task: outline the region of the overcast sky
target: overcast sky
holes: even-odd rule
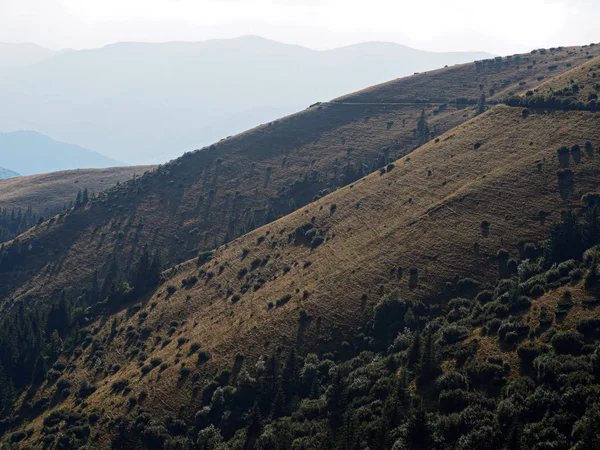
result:
[[[33,42],[53,49],[97,47],[120,41],[146,41],[153,42],[179,40],[190,41],[232,37],[251,34],[317,49],[324,49],[366,41],[390,41],[430,51],[482,50],[497,54],[509,54],[541,47],[599,42],[600,1],[595,0],[296,0],[0,0],[0,42]]]

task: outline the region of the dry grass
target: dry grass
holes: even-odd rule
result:
[[[326,349],[356,328],[382,293],[396,288],[405,296],[436,302],[446,280],[468,275],[493,285],[498,275],[494,256],[500,247],[516,253],[517,240],[543,238],[551,221],[559,217],[558,211],[600,182],[599,158],[584,158],[575,168],[575,186],[567,198],[561,198],[557,180],[557,146],[579,142],[580,136],[589,134],[600,143],[596,114],[581,112],[559,112],[522,119],[519,108],[498,107],[443,136],[440,143],[430,143],[397,162],[394,170],[381,176],[377,172],[284,218],[217,249],[214,259],[201,268],[214,273],[213,279],[201,278],[193,288],[181,288],[181,280],[199,272],[193,261],[178,267],[168,283],[179,287],[174,295],[168,296],[163,285],[142,309],[149,314],[144,324],[155,330],[154,334],[166,338],[170,321],[187,321],[178,327],[169,346],[150,345],[146,352],[149,358],[158,356],[171,366],[159,376],[158,370],[143,378],[139,374],[139,366],[127,358],[123,338],[118,338],[107,346],[105,364],[121,364],[119,373],[99,381],[99,390],[89,398],[90,406],[118,412],[126,407],[126,397],[110,395],[110,382],[123,378],[131,380],[135,392],[148,391],[147,406],[164,415],[195,403],[190,390],[179,379],[178,370],[182,362],[194,368],[194,357],[187,358],[189,343],[177,349],[177,336],[183,336],[210,351],[214,358],[200,370],[205,377],[218,368],[232,367],[235,353],[245,353],[248,365],[277,346],[297,345],[302,349]],[[328,240],[315,250],[288,243],[288,235],[299,226],[312,221]],[[249,274],[267,280],[261,289],[240,295],[240,288],[248,279],[237,279],[240,268],[249,268],[252,260],[270,256],[269,263]],[[492,337],[474,336],[479,342],[481,359],[501,354]],[[407,275],[398,280],[397,268],[418,267],[420,279],[415,289],[410,289]],[[129,318],[122,312],[120,327],[137,326],[138,315]],[[286,305],[269,309],[267,305],[289,293],[292,297]],[[306,328],[299,325],[299,308],[313,316]],[[225,293],[228,284],[242,298],[234,305]],[[491,223],[489,236],[483,237],[480,225],[483,219]],[[537,216],[540,209],[551,215],[543,225]],[[502,352],[502,357],[514,363],[515,353]],[[107,335],[110,327],[109,319],[97,336]],[[365,306],[360,299],[364,293],[369,299]],[[244,248],[250,253],[242,260]],[[480,250],[472,249],[477,241]],[[305,260],[313,263],[305,268]]]
[[[397,160],[391,172],[374,173],[288,215],[220,246],[201,274],[194,261],[185,262],[169,272],[170,280],[139,306],[148,314],[143,324],[154,329],[146,350],[147,358],[160,357],[170,368],[141,377],[139,364],[128,357],[123,332],[106,345],[104,365],[118,364],[122,367],[116,375],[95,375],[82,364],[89,350],[76,360],[75,383],[85,377],[98,383],[99,390],[89,398],[89,408],[99,407],[112,416],[126,412],[127,397],[110,393],[110,384],[117,379],[130,379],[134,396],[143,390],[149,394],[144,406],[159,415],[180,413],[191,417],[198,404],[188,380],[178,378],[181,363],[194,368],[194,356],[188,357],[189,342],[197,342],[212,354],[212,361],[198,369],[203,384],[219,369],[233,367],[235,353],[242,352],[248,365],[278,347],[296,345],[302,350],[336,350],[337,344],[362,324],[381,294],[397,288],[402,295],[430,302],[441,301],[445,282],[456,277],[471,276],[490,286],[499,277],[495,254],[502,247],[516,254],[516,241],[542,239],[561,210],[598,186],[600,157],[586,154],[573,167],[574,185],[559,189],[557,147],[590,141],[599,144],[598,115],[586,112],[556,112],[522,118],[521,109],[499,106],[463,124],[473,111],[450,108],[433,116],[433,105],[426,107],[440,138]],[[256,129],[176,161],[134,183],[110,191],[82,211],[45,224],[20,239],[33,249],[25,271],[2,274],[0,281],[12,297],[43,299],[61,287],[81,284],[116,251],[128,266],[144,243],[165,250],[170,262],[178,262],[202,248],[211,248],[268,219],[267,211],[285,211],[278,194],[295,179],[316,171],[316,180],[334,180],[342,164],[358,165],[377,158],[386,147],[391,158],[408,152],[415,143],[411,135],[423,103],[399,103],[406,95],[435,94],[440,77],[451,76],[454,87],[461,70],[460,66],[372,88],[373,98],[387,99],[387,103],[365,101],[368,90]],[[310,222],[326,239],[317,249],[295,244],[291,233]],[[516,69],[532,75],[556,58],[584,60],[577,48],[536,56],[536,65]],[[108,336],[112,319],[118,317],[120,329],[138,325],[139,313],[129,317],[125,311],[96,324],[98,339]],[[464,91],[455,87],[447,95],[469,96],[480,88],[469,84],[479,75],[474,64],[463,66]],[[494,356],[493,339],[479,336],[481,357]],[[163,348],[154,338],[167,338],[170,321],[180,322],[171,342]],[[515,71],[507,61],[505,75],[497,75],[505,65],[498,63],[487,79],[499,80]],[[182,288],[181,281],[194,273],[200,280],[191,288]],[[410,287],[408,269],[418,268],[419,282]],[[307,311],[312,320],[300,326],[299,310]],[[253,259],[267,260],[265,265],[250,271]],[[290,300],[281,307],[268,307],[289,294]],[[228,287],[241,297],[235,304],[227,294]],[[166,284],[179,287],[173,295],[166,295]],[[482,233],[481,222],[490,222],[489,234]],[[260,278],[265,282],[256,292],[252,287]],[[178,349],[179,335],[190,340]],[[251,288],[242,294],[245,283]]]
[[[600,57],[595,57],[582,65],[575,67],[561,75],[547,81],[534,90],[534,94],[543,96],[550,95],[554,95],[559,91],[566,89],[570,90],[567,97],[577,101],[587,103],[590,99],[590,95],[600,95]],[[577,90],[573,90],[573,86],[577,86]]]
[[[528,54],[485,63],[478,69],[474,63],[456,66],[400,79],[356,93],[259,127],[174,161],[134,185],[130,184],[113,190],[86,210],[37,229],[21,237],[22,241],[33,249],[24,267],[8,273],[0,274],[0,298],[30,296],[42,299],[65,286],[88,284],[94,270],[104,266],[115,250],[124,266],[130,265],[145,244],[162,252],[165,262],[171,265],[190,259],[199,251],[214,248],[309,203],[320,190],[346,185],[347,181],[342,175],[346,167],[370,171],[411,151],[416,141],[413,133],[422,108],[428,113],[430,129],[437,137],[474,116],[474,106],[457,111],[453,102],[459,97],[478,99],[481,92],[495,91],[493,99],[502,99],[506,92],[521,92],[543,74],[548,75],[548,66],[559,60],[577,64],[586,62],[586,52],[600,53],[600,46],[565,49],[545,54]],[[306,177],[311,180],[306,187],[293,193],[287,191],[294,182]],[[557,75],[568,69],[564,63],[551,73]],[[47,271],[53,276],[39,275]]]
[[[19,177],[0,181],[0,208],[19,208],[26,209],[30,206],[35,213],[47,217],[52,216],[62,210],[64,206],[74,202],[78,191],[87,188],[91,193],[98,193],[130,179],[135,175],[140,176],[147,171],[153,169],[153,166],[138,166],[134,167],[119,167],[103,169],[84,169],[56,172],[45,174]]]

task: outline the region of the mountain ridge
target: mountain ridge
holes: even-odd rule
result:
[[[124,164],[97,152],[92,151],[76,145],[59,141],[36,131],[28,130],[20,130],[6,133],[0,132],[0,162],[23,175],[29,175],[54,172],[65,170],[120,166]]]
[[[31,67],[17,70],[14,75],[4,74],[0,79],[0,90],[8,103],[14,106],[10,115],[0,113],[0,120],[10,129],[31,128],[65,141],[103,152],[110,152],[109,156],[137,163],[158,163],[179,155],[189,147],[206,145],[245,129],[245,124],[258,125],[262,122],[277,119],[281,112],[255,116],[251,111],[256,108],[275,108],[285,114],[290,114],[314,102],[327,100],[370,85],[416,72],[484,57],[482,53],[442,56],[414,50],[407,58],[405,47],[393,46],[395,50],[373,51],[356,48],[323,52],[266,40],[218,40],[207,43],[126,43],[110,45],[99,49],[65,52]],[[68,109],[45,91],[47,85],[52,85],[56,95],[68,99]],[[242,125],[227,122],[240,114],[245,116]],[[95,74],[109,67],[108,75],[100,81]],[[81,123],[78,128],[66,128],[63,123]],[[151,97],[141,96],[142,91],[154,93]]]

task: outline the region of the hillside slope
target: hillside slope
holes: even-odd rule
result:
[[[34,213],[46,217],[53,216],[75,201],[78,191],[88,189],[91,194],[98,193],[114,186],[119,183],[123,183],[131,179],[135,175],[140,176],[145,172],[154,168],[151,166],[127,166],[102,169],[82,169],[67,171],[54,172],[38,175],[31,175],[0,181],[0,208],[7,209],[20,208],[24,210],[31,206]]]
[[[11,112],[0,111],[0,124],[9,129],[32,128],[69,142],[76,142],[83,146],[135,164],[159,163],[181,155],[186,150],[191,150],[297,110],[317,101],[322,101],[399,76],[487,57],[486,53],[429,53],[394,44],[374,42],[326,51],[317,51],[293,45],[288,45],[253,36],[201,42],[121,43],[98,49],[65,52],[43,62],[8,73],[0,79],[0,96]]]
[[[339,351],[339,342],[361,325],[379,296],[396,288],[402,297],[431,303],[446,300],[447,283],[469,275],[487,286],[493,286],[504,270],[496,255],[504,247],[515,257],[519,240],[535,242],[548,236],[550,224],[559,218],[561,210],[597,188],[600,178],[600,159],[588,156],[570,164],[574,175],[567,184],[556,174],[560,166],[556,147],[582,143],[583,136],[593,142],[596,150],[600,141],[596,114],[585,112],[556,112],[523,118],[520,109],[500,106],[457,128],[394,163],[389,172],[373,174],[275,222],[219,248],[199,270],[194,260],[173,270],[167,282],[148,299],[123,312],[95,323],[94,340],[103,347],[101,360],[92,357],[98,346],[91,346],[68,362],[78,365],[72,382],[90,379],[99,387],[87,400],[89,407],[114,411],[127,409],[127,398],[111,394],[111,384],[117,380],[128,380],[133,397],[143,391],[147,394],[146,406],[156,414],[192,414],[198,406],[191,389],[183,389],[178,377],[181,366],[193,367],[195,355],[188,344],[196,342],[213,356],[208,365],[200,370],[200,379],[220,368],[233,367],[236,353],[241,352],[251,366],[260,355],[272,353],[277,346],[295,345],[299,350],[322,351]],[[135,341],[126,330],[142,330],[150,337],[143,346],[145,358],[159,358],[167,367],[159,374],[139,376],[139,363],[131,351]],[[33,284],[23,286],[23,292],[35,292],[35,287],[51,283],[52,273],[39,275]],[[115,316],[117,337],[109,338]],[[108,368],[119,366],[119,371],[113,376]],[[183,412],[182,405],[191,405]]]
[[[515,93],[524,92],[531,80],[548,75],[548,65],[556,61],[583,62],[587,60],[586,52],[600,52],[600,46],[582,48],[570,48],[464,65],[407,77],[327,103],[316,105],[302,112],[262,126],[176,160],[137,180],[107,192],[84,208],[64,217],[53,220],[21,237],[22,247],[32,249],[21,256],[17,264],[0,267],[2,297],[30,295],[42,300],[61,286],[90,283],[96,269],[103,277],[113,256],[123,265],[128,265],[137,258],[145,245],[160,252],[164,261],[170,265],[192,258],[201,250],[208,250],[308,204],[313,198],[345,185],[407,153],[424,141],[441,134],[472,117],[481,93],[503,89]],[[41,283],[37,276],[61,260],[52,278]],[[428,125],[420,136],[417,130],[422,110],[426,112]],[[557,74],[568,69],[565,64],[552,72]]]

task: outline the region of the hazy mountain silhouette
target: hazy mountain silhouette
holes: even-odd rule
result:
[[[0,179],[6,179],[18,177],[20,176],[19,174],[13,171],[0,167]]]
[[[27,175],[82,168],[99,168],[123,165],[123,163],[100,154],[75,145],[57,141],[45,135],[31,131],[19,131],[8,133],[0,133],[0,165],[23,175]]]
[[[47,49],[34,44],[22,43],[13,44],[0,42],[0,68],[15,66],[23,66],[33,64],[54,56],[57,53],[52,50]]]
[[[485,57],[484,53],[429,53],[390,43],[371,42],[327,51],[316,51],[297,46],[284,44],[257,37],[244,37],[230,40],[217,40],[193,43],[179,42],[157,44],[121,43],[94,50],[64,52],[42,62],[14,70],[0,77],[0,94],[5,106],[0,111],[0,124],[5,131],[28,128],[134,163],[162,162],[191,148],[197,148],[232,134],[296,111],[318,101],[327,101],[337,96],[381,82],[417,72]]]

